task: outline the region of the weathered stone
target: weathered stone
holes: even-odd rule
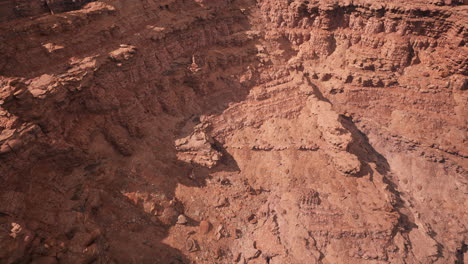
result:
[[[211,223],[205,220],[202,220],[199,225],[199,232],[202,234],[207,234],[211,229]]]
[[[182,225],[184,225],[188,223],[188,220],[186,216],[182,214],[178,216],[177,221],[176,223]]]

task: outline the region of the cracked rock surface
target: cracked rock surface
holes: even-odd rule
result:
[[[43,1],[0,0],[0,263],[181,263],[302,264],[467,263],[468,127],[468,5],[464,0],[348,0],[153,0]]]

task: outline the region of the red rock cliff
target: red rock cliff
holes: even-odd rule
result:
[[[468,9],[462,1],[400,1],[188,0],[16,1],[0,1],[0,263],[407,263],[462,263],[466,262],[467,124],[467,33]]]

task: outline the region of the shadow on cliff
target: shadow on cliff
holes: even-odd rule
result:
[[[402,209],[406,207],[405,202],[401,199],[401,194],[397,189],[397,185],[390,180],[391,174],[390,166],[386,158],[374,149],[370,143],[368,137],[356,127],[352,119],[341,115],[339,119],[340,123],[352,134],[352,141],[348,148],[349,152],[357,156],[361,163],[361,169],[357,176],[358,177],[369,175],[372,182],[373,178],[373,170],[370,165],[370,163],[375,164],[377,172],[383,176],[383,181],[388,186],[387,190],[393,194],[394,201],[392,201],[393,205],[400,215],[399,222],[399,226],[404,229],[405,233],[418,226],[409,218],[409,216],[401,211]],[[396,232],[400,230],[393,230]]]
[[[107,65],[94,74],[96,79],[92,86],[80,92],[68,94],[69,98],[51,98],[44,100],[36,98],[26,89],[19,100],[14,99],[1,107],[18,118],[18,126],[22,123],[36,124],[42,130],[36,141],[10,155],[7,162],[21,164],[22,170],[11,170],[12,166],[2,166],[2,173],[10,175],[3,186],[23,192],[25,197],[32,193],[41,193],[43,189],[35,184],[24,186],[27,181],[41,182],[55,196],[32,196],[40,199],[27,199],[25,205],[30,217],[15,215],[26,229],[41,230],[37,235],[41,241],[53,239],[69,244],[92,229],[96,229],[99,236],[83,244],[86,249],[93,247],[94,256],[66,255],[61,261],[72,263],[88,257],[90,261],[104,262],[114,260],[120,263],[189,263],[189,258],[178,249],[169,246],[163,242],[180,214],[185,212],[183,204],[176,199],[175,190],[179,184],[196,188],[204,186],[211,174],[220,171],[239,171],[239,167],[231,155],[216,141],[213,147],[224,154],[218,166],[210,169],[178,161],[174,141],[180,132],[177,128],[181,122],[190,132],[194,125],[184,123],[194,116],[221,114],[232,103],[244,100],[258,77],[254,71],[251,82],[241,84],[239,80],[225,75],[240,76],[256,58],[247,61],[235,51],[253,51],[257,42],[242,32],[237,32],[235,37],[247,40],[240,47],[233,41],[230,53],[222,58],[206,58],[206,65],[224,59],[218,76],[214,76],[208,67],[206,73],[193,77],[187,69],[193,53],[202,57],[210,52],[210,45],[178,55],[177,60],[181,59],[182,65],[156,78],[148,65],[142,48],[137,56],[122,67]],[[153,120],[170,120],[159,125],[160,132],[155,129],[144,135],[138,135],[141,123],[137,115],[148,115]],[[89,140],[94,134],[115,133],[110,138],[105,136],[99,142],[101,148],[114,148],[114,152],[96,152],[94,142],[83,143],[83,139]],[[149,158],[125,150],[125,145],[144,145],[134,150],[152,149],[155,159],[151,164],[146,164]],[[148,212],[146,201],[155,194],[163,196],[154,210],[162,210],[161,215]],[[89,111],[89,105],[107,105],[116,98],[121,105],[115,110]],[[23,255],[12,261],[30,261],[39,256],[36,248],[32,247]],[[35,216],[45,212],[57,215],[57,223],[36,221]],[[147,71],[148,80],[141,76],[139,82],[127,83],[132,85],[112,85],[118,82],[135,79],[137,70]],[[152,88],[148,93],[149,82],[158,81],[164,78],[169,86],[164,89]],[[246,16],[235,24],[244,31],[250,30],[251,26]],[[57,224],[71,222],[70,214],[76,214],[79,221],[73,223],[73,230],[81,230],[69,233],[70,226]],[[125,128],[127,132],[114,132],[109,123]],[[47,207],[46,199],[54,199],[55,208]],[[134,200],[124,197],[124,190],[135,196]],[[220,26],[198,21],[201,27]],[[36,164],[51,164],[37,171]],[[189,76],[185,83],[176,79],[181,76]],[[155,113],[155,105],[159,105],[162,111]],[[147,171],[152,168],[159,168],[151,174]],[[185,97],[187,89],[191,89],[190,96]],[[150,52],[156,48],[150,46],[146,51]],[[135,60],[146,61],[138,65]],[[70,209],[69,203],[77,204]],[[68,152],[61,151],[65,145]],[[163,143],[154,143],[155,138]],[[5,191],[6,187],[0,187],[0,191]]]

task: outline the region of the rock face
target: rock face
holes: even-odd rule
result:
[[[467,142],[468,106],[468,9],[466,1],[401,0],[397,1],[201,0],[176,0],[36,1],[2,0],[0,10],[0,263],[323,263],[466,263],[467,244],[468,146]]]
[[[18,18],[34,16],[45,14],[53,14],[80,9],[84,4],[95,0],[0,0],[0,22],[11,20]]]

